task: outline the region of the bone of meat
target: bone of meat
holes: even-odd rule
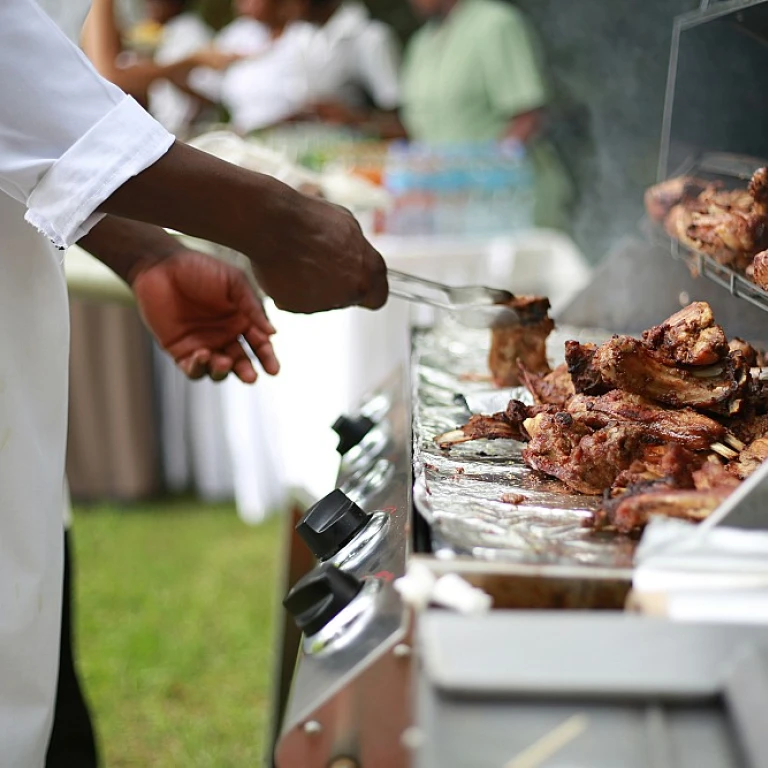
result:
[[[680,365],[705,366],[713,365],[727,355],[729,349],[725,334],[721,326],[716,325],[711,307],[705,302],[694,302],[673,315],[661,324],[645,331],[642,337],[643,341],[648,348],[658,353],[661,361],[671,366]]]
[[[610,386],[604,381],[600,372],[594,365],[594,358],[598,347],[593,343],[582,344],[577,341],[570,340],[565,342],[565,356],[568,373],[569,373],[576,393],[588,395],[600,395],[610,390]]]
[[[758,469],[761,464],[768,458],[768,438],[762,437],[755,440],[740,453],[739,459],[735,466],[735,470],[739,478],[745,479]]]
[[[603,380],[616,387],[674,407],[692,407],[722,412],[726,414],[737,413],[742,403],[742,396],[749,378],[749,371],[742,357],[737,353],[731,353],[719,369],[710,371],[693,368],[671,367],[660,362],[658,356],[639,341],[627,336],[615,336],[609,341],[600,347],[595,354],[594,364],[601,373]]]
[[[647,189],[644,198],[646,210],[650,218],[654,221],[659,222],[663,221],[673,207],[698,196],[707,186],[706,182],[690,177],[676,177],[657,184]]]
[[[614,391],[589,401],[586,407],[614,419],[631,422],[643,426],[648,434],[661,441],[679,444],[691,450],[698,451],[707,451],[712,443],[723,440],[726,435],[726,428],[715,420],[688,408],[673,410],[662,407],[638,395],[634,395],[620,390]]]
[[[489,366],[495,385],[499,387],[517,386],[521,383],[518,364],[522,363],[527,371],[544,374],[550,370],[546,354],[546,341],[555,324],[548,315],[550,304],[548,299],[541,297],[523,296],[513,298],[507,305],[516,310],[521,322],[514,324],[506,324],[492,328],[491,347],[489,357]]]
[[[564,409],[575,393],[574,385],[565,364],[559,366],[546,375],[537,374],[527,370],[524,365],[520,362],[520,377],[524,385],[532,395],[535,403],[543,405],[553,405]]]
[[[698,522],[707,518],[722,502],[730,493],[730,489],[713,489],[708,491],[667,489],[663,487],[646,489],[634,493],[630,491],[614,500],[604,512],[601,522],[612,526],[621,532],[629,533],[645,526],[652,515],[659,515]]]

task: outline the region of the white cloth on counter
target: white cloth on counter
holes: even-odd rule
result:
[[[0,3],[0,186],[0,452],[0,733],[0,766],[6,768],[43,766],[52,717],[58,662],[62,580],[62,521],[67,412],[69,326],[66,287],[60,255],[24,221],[25,215],[59,245],[69,245],[95,222],[94,211],[113,190],[165,153],[173,138],[119,90],[99,77],[74,45],[33,0]]]

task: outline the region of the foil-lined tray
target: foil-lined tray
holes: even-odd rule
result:
[[[625,536],[593,530],[588,524],[601,499],[569,492],[562,484],[527,467],[522,460],[522,444],[513,440],[473,441],[442,451],[433,438],[466,422],[472,413],[488,413],[503,410],[511,397],[530,402],[530,395],[522,388],[498,390],[491,383],[487,364],[491,332],[472,330],[447,321],[431,329],[414,330],[412,340],[414,460],[414,504],[430,524],[436,556],[470,555],[481,560],[534,565],[594,566],[604,568],[631,568],[636,542]],[[547,354],[553,367],[563,361],[565,340],[601,343],[611,336],[607,331],[561,327],[550,335]]]

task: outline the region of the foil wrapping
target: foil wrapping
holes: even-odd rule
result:
[[[626,536],[593,530],[589,524],[601,498],[570,493],[564,485],[525,466],[522,457],[523,444],[512,440],[480,440],[457,445],[446,451],[439,448],[433,438],[466,423],[472,413],[491,413],[503,409],[512,397],[531,403],[529,394],[522,388],[499,390],[491,384],[488,366],[490,331],[472,330],[448,321],[430,329],[412,332],[414,474],[414,504],[430,524],[436,556],[470,555],[480,559],[534,565],[557,565],[631,568],[636,542]],[[553,367],[563,361],[565,340],[600,343],[610,337],[610,332],[564,327],[555,330],[548,341],[548,356]]]

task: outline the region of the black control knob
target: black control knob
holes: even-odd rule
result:
[[[366,416],[350,417],[346,416],[342,416],[337,419],[332,428],[339,437],[339,442],[337,448],[339,454],[344,455],[351,449],[360,443],[363,439],[374,426],[374,422]]]
[[[326,496],[308,510],[296,527],[296,531],[315,556],[321,560],[326,560],[338,553],[369,521],[370,517],[342,491],[337,489]]]
[[[353,575],[343,571],[327,562],[307,574],[296,584],[283,601],[285,608],[292,614],[298,628],[308,636],[315,634],[324,627],[347,606],[352,602],[362,588],[363,582]]]

